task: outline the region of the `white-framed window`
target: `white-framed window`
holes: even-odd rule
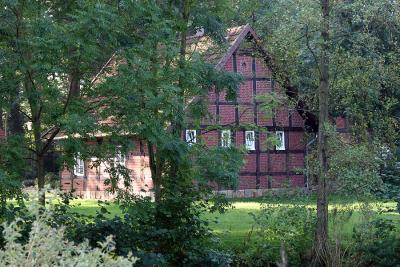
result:
[[[126,157],[124,153],[119,149],[121,148],[118,148],[116,153],[114,157],[114,164],[115,166],[119,165],[124,166],[126,165]]]
[[[247,150],[255,150],[255,131],[245,131],[245,145]]]
[[[276,135],[278,142],[278,143],[275,148],[277,149],[275,150],[285,150],[285,135],[284,131],[276,131]]]
[[[196,134],[197,136],[196,130],[188,129],[186,131],[186,142],[190,145],[196,143]]]
[[[80,153],[79,152],[75,158],[74,173],[74,175],[79,176],[84,176],[84,168],[85,166],[84,161],[81,157]]]
[[[230,147],[231,145],[231,131],[229,130],[222,130],[221,133],[221,146],[224,147]]]

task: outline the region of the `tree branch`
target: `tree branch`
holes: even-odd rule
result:
[[[313,113],[306,110],[310,110],[307,104],[304,100],[300,98],[299,93],[299,89],[291,83],[288,73],[282,69],[267,50],[264,48],[266,47],[260,39],[253,38],[253,43],[254,41],[256,51],[260,55],[267,67],[271,70],[274,80],[277,80],[281,86],[285,89],[285,92],[289,99],[293,100],[295,104],[296,109],[305,121],[306,126],[310,131],[314,132],[318,132],[318,117]]]
[[[308,49],[312,55],[314,59],[316,65],[318,69],[320,75],[321,75],[321,71],[319,66],[318,59],[314,51],[311,47],[310,45],[310,41],[309,37],[310,38],[308,29],[308,25],[305,25],[305,31],[306,31],[305,35],[306,41],[306,45]]]

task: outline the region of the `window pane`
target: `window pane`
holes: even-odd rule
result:
[[[285,139],[284,132],[282,131],[278,131],[276,132],[276,136],[277,138],[279,143],[276,146],[276,150],[285,150]]]
[[[196,130],[186,130],[186,142],[190,144],[196,143]]]
[[[231,143],[231,134],[230,130],[223,130],[221,133],[221,146],[224,147],[230,147]]]
[[[245,142],[246,144],[246,148],[249,150],[255,150],[255,132],[253,131],[246,131],[245,134],[245,138],[246,138]]]
[[[125,155],[120,151],[118,151],[115,156],[114,160],[114,164],[116,165],[120,165],[124,166],[126,161]]]
[[[78,153],[78,154],[75,158],[74,174],[78,176],[83,176],[84,174],[84,159],[83,161],[80,157],[80,153]]]

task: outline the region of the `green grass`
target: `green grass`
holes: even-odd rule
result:
[[[99,205],[97,200],[86,200],[74,199],[76,200],[72,200],[70,204],[73,206],[72,211],[82,214],[86,215],[90,215],[94,216],[99,209]],[[107,206],[107,210],[110,212],[110,216],[121,215],[121,211],[117,204],[111,202],[107,202],[110,204]]]
[[[260,201],[244,202],[238,201],[233,204],[234,208],[226,211],[224,214],[206,214],[206,218],[211,219],[216,219],[217,223],[212,223],[211,226],[215,233],[221,240],[225,247],[235,247],[243,243],[245,238],[248,234],[252,227],[254,221],[250,213],[257,214],[260,212]]]
[[[233,200],[233,209],[228,210],[222,214],[217,213],[209,214],[205,214],[206,218],[212,220],[211,227],[215,233],[221,240],[224,247],[234,248],[241,245],[244,241],[252,227],[253,223],[252,217],[249,213],[259,214],[262,201],[270,203],[284,205],[289,207],[296,203],[301,203],[313,208],[317,207],[315,197],[304,198],[282,198],[278,199],[274,198],[260,199],[243,199]],[[350,235],[354,226],[362,221],[361,211],[363,203],[349,198],[339,197],[335,196],[330,199],[330,210],[336,209],[341,210],[351,207],[354,211],[350,219],[338,227],[344,235]],[[400,214],[393,212],[387,212],[387,210],[395,208],[396,202],[376,201],[369,201],[375,211],[381,210],[385,211],[379,216],[400,221]],[[71,204],[76,204],[73,210],[80,213],[88,215],[95,215],[99,208],[96,200],[76,200]],[[110,216],[121,214],[118,205],[114,203],[110,203],[108,210],[111,212]],[[332,221],[330,227],[333,227]]]

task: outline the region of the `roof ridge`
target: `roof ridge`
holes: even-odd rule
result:
[[[258,35],[255,32],[249,23],[243,26],[239,26],[244,28],[239,31],[240,32],[228,50],[225,54],[219,61],[216,65],[215,68],[217,69],[221,69],[226,63],[239,46],[240,44],[247,35],[249,33],[251,33],[255,39],[259,39]]]

